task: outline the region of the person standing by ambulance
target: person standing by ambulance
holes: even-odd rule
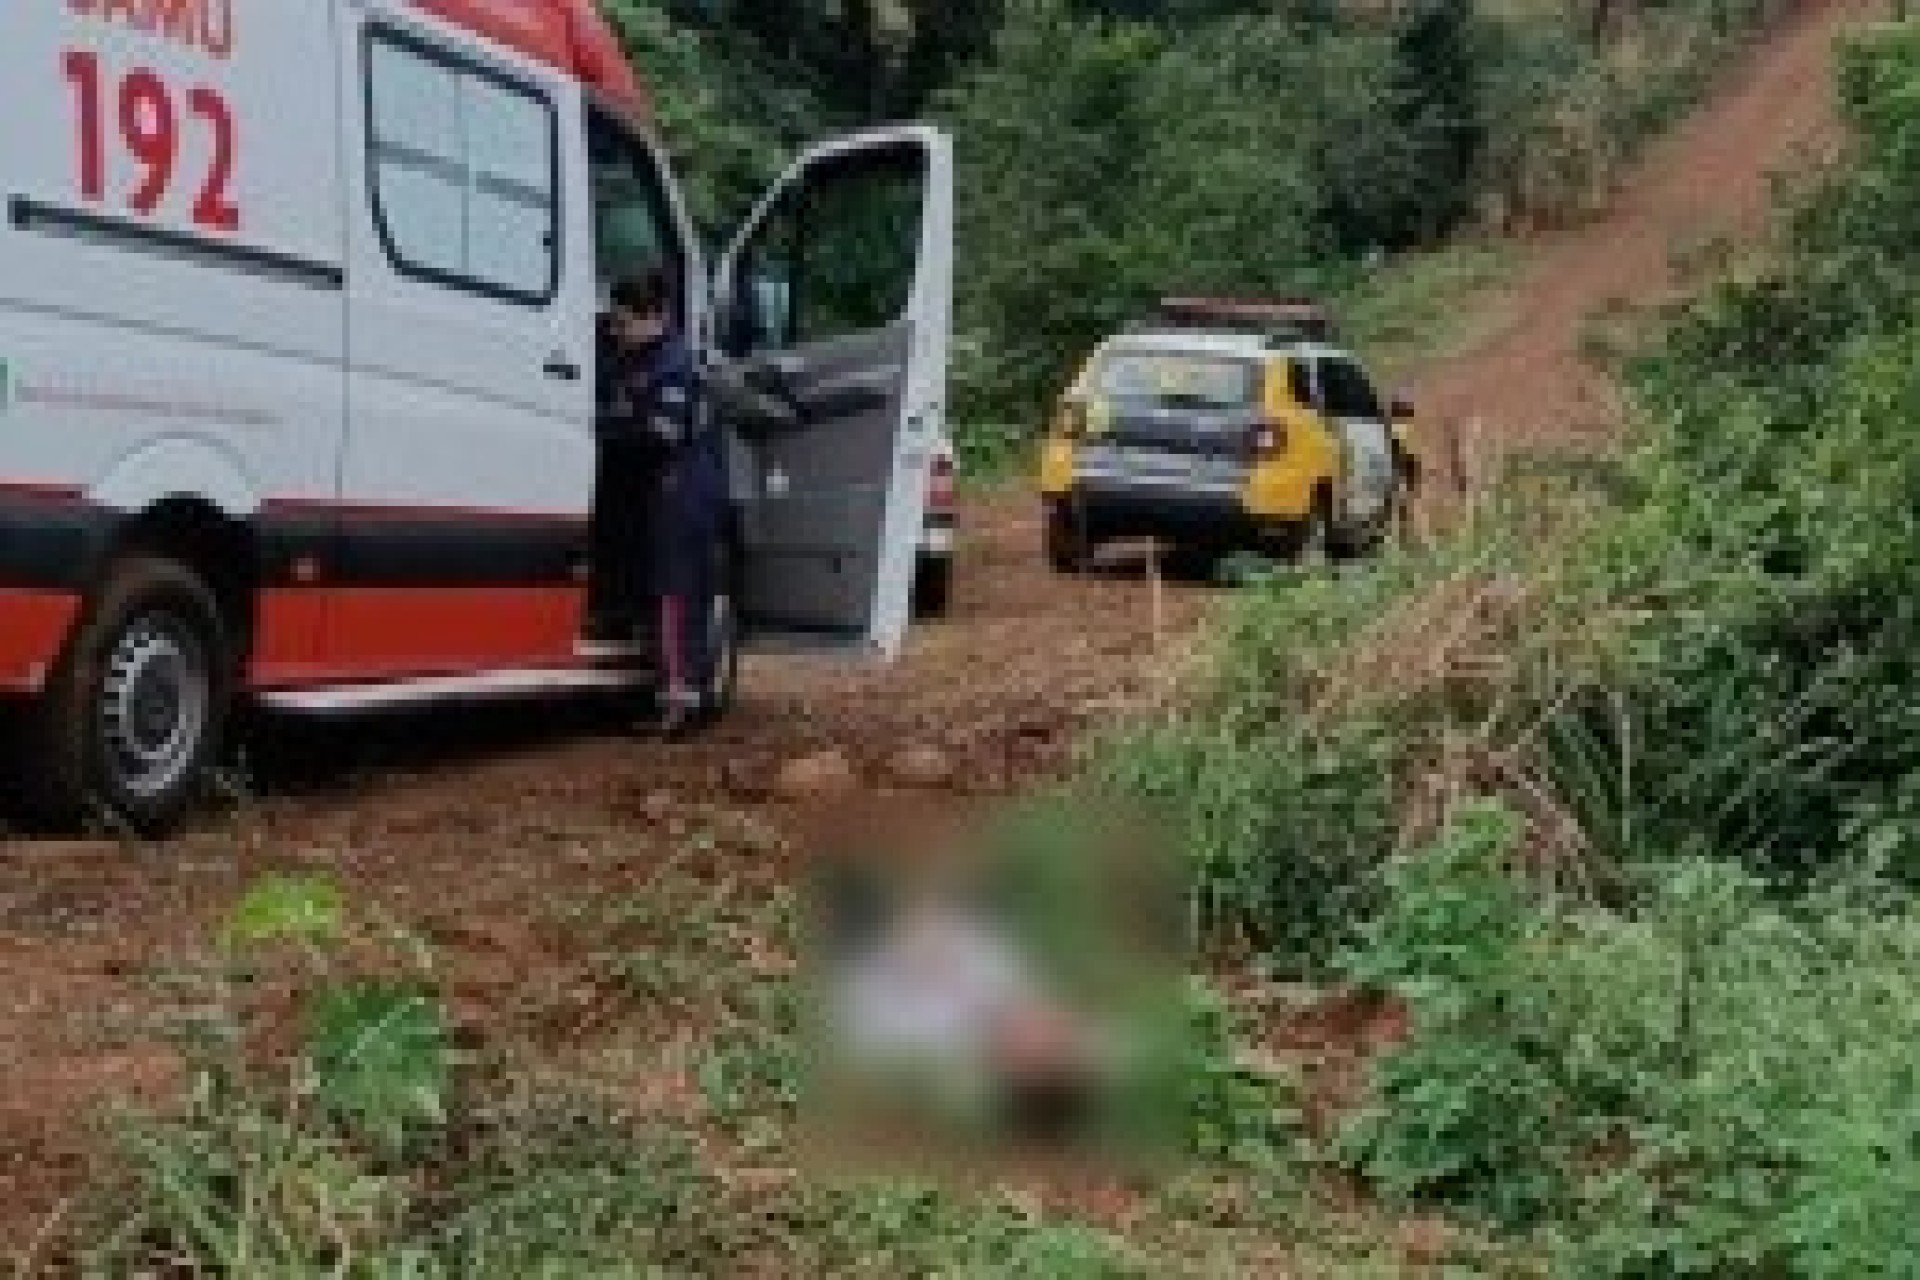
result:
[[[718,661],[713,624],[729,491],[724,443],[702,396],[695,358],[678,324],[674,285],[664,269],[617,282],[611,290],[611,346],[602,393],[602,415],[612,433],[636,446],[628,454],[647,474],[632,490],[645,504],[647,519],[626,526],[649,542],[646,548],[623,547],[622,562],[645,580],[629,583],[628,599],[652,601],[654,640],[662,678],[658,731],[676,737],[696,726],[710,709]]]

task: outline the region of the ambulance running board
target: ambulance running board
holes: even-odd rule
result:
[[[644,686],[648,678],[644,672],[603,668],[507,670],[474,675],[434,677],[312,689],[268,692],[257,696],[258,705],[273,711],[305,715],[354,715],[380,711],[465,703],[484,703],[520,698],[542,698],[584,693],[625,691]]]

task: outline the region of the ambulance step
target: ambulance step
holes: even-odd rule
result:
[[[636,661],[644,656],[641,647],[636,644],[584,639],[575,644],[575,654],[581,660],[594,663],[624,663]]]
[[[511,670],[472,675],[434,677],[315,689],[268,692],[257,697],[261,706],[270,710],[305,715],[352,715],[378,711],[460,703],[482,703],[518,698],[539,698],[575,694],[631,690],[645,684],[645,673],[604,668]]]

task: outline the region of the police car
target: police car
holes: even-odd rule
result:
[[[1327,312],[1312,302],[1168,299],[1149,321],[1098,346],[1064,395],[1042,449],[1039,485],[1045,507],[1045,555],[1056,571],[1077,573],[1110,540],[1151,537],[1209,560],[1238,550],[1343,556],[1362,554],[1380,545],[1419,477],[1418,460],[1410,441],[1411,406],[1384,399],[1359,359],[1337,344]]]

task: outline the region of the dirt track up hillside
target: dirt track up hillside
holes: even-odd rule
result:
[[[1613,432],[1622,412],[1615,388],[1580,352],[1590,318],[1617,304],[1644,306],[1667,300],[1676,288],[1674,260],[1717,239],[1746,244],[1765,229],[1775,179],[1832,159],[1841,137],[1832,99],[1832,50],[1843,27],[1870,18],[1877,11],[1855,0],[1804,4],[1756,55],[1732,72],[1711,102],[1654,145],[1602,217],[1534,244],[1498,329],[1467,355],[1428,371],[1415,385],[1423,419],[1452,426],[1477,423],[1493,449],[1518,444],[1583,444]]]

